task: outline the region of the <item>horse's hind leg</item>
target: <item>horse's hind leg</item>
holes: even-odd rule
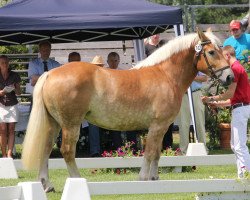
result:
[[[160,128],[158,124],[158,127],[150,127],[149,131],[147,136],[146,147],[144,154],[143,162],[139,175],[139,179],[142,180],[157,180],[159,179],[158,170],[158,164],[160,157],[162,145],[162,141],[164,134],[164,129],[158,129]]]
[[[49,192],[54,191],[54,187],[53,186],[49,180],[48,164],[48,160],[52,150],[54,143],[54,139],[56,135],[58,135],[60,127],[54,119],[50,118],[49,123],[50,127],[49,125],[48,133],[43,133],[45,134],[49,134],[49,139],[47,142],[44,155],[44,158],[40,168],[38,178],[42,183],[45,190],[45,192]]]
[[[80,129],[80,124],[72,127],[62,128],[62,145],[60,150],[65,160],[70,177],[80,177],[80,174],[75,161],[76,144],[79,137]]]

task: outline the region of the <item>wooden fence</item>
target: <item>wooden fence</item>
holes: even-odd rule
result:
[[[72,178],[68,183],[73,185],[67,187],[67,191],[63,191],[63,200],[68,200],[74,193],[74,200],[82,199],[83,192],[81,191],[89,192],[89,196],[92,195],[133,194],[182,193],[197,193],[196,200],[221,199],[229,200],[236,199],[250,199],[250,180],[222,179],[208,179],[200,180],[202,179],[194,180],[171,180],[149,181],[118,181],[96,182],[89,182],[83,181],[85,185],[79,184],[79,179]],[[228,155],[219,155],[197,156],[164,156],[160,158],[159,166],[186,166],[201,165],[205,166],[216,165],[235,165],[235,157],[232,153]],[[143,157],[134,157],[132,158],[80,158],[76,159],[79,168],[116,168],[141,167]],[[63,159],[49,159],[49,169],[67,169]],[[20,160],[14,160],[14,164],[18,170],[22,170],[22,165]],[[0,194],[1,196],[1,189]]]

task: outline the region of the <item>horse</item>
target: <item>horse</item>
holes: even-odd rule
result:
[[[230,84],[233,78],[233,74],[219,47],[219,39],[209,30],[205,33],[197,29],[197,32],[175,38],[157,50],[147,58],[130,70],[115,70],[99,67],[90,63],[76,62],[69,63],[45,73],[40,77],[34,89],[33,96],[33,105],[28,124],[22,152],[22,162],[25,169],[30,170],[38,170],[38,178],[43,184],[44,188],[47,192],[52,190],[53,186],[49,179],[48,160],[54,144],[54,140],[62,128],[62,144],[60,150],[65,160],[70,177],[81,177],[75,161],[76,142],[79,136],[79,126],[84,119],[102,128],[121,131],[136,130],[148,130],[146,145],[143,161],[139,174],[139,180],[159,180],[158,165],[163,137],[170,124],[175,120],[180,108],[182,97],[199,71],[200,71],[223,83]]]

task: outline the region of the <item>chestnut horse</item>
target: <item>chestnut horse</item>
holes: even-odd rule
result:
[[[211,31],[204,33],[198,30],[198,34],[195,33],[173,39],[156,51],[149,57],[130,70],[115,70],[99,67],[90,63],[78,62],[69,63],[45,73],[40,77],[34,89],[33,98],[33,106],[30,117],[25,138],[22,155],[23,166],[27,169],[39,169],[39,178],[48,192],[53,188],[49,180],[48,171],[48,160],[54,144],[54,139],[62,128],[62,144],[60,150],[64,158],[71,177],[80,177],[75,160],[76,143],[79,136],[79,126],[84,119],[95,125],[108,129],[124,131],[133,130],[148,130],[147,142],[142,166],[139,175],[139,180],[158,180],[158,162],[160,157],[162,140],[166,131],[177,115],[180,108],[182,97],[199,71],[225,82],[229,83],[233,74],[222,54],[221,50],[218,45],[219,41]]]

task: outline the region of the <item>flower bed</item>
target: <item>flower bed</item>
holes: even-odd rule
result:
[[[140,150],[136,152],[135,151],[132,147],[134,144],[134,142],[126,142],[124,146],[122,146],[116,150],[114,151],[105,151],[102,153],[102,157],[121,157],[125,158],[130,157],[135,157],[142,156],[144,155],[144,151]],[[119,174],[126,174],[126,173],[138,171],[139,173],[139,169],[137,168],[117,168],[113,169],[103,169],[100,171],[105,172],[109,172]],[[179,148],[175,150],[171,149],[173,148],[168,148],[164,150],[163,150],[161,154],[161,156],[178,156],[182,155],[181,151]],[[159,173],[163,173],[175,171],[175,167],[160,167],[159,169]],[[192,168],[186,167],[185,167],[181,169],[183,170],[181,171],[188,171],[192,170]],[[181,172],[180,170],[176,170],[176,171]]]

